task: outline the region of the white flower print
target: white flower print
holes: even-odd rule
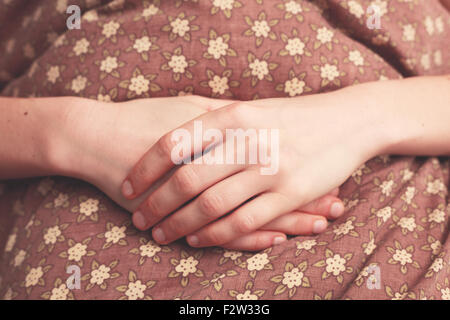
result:
[[[56,11],[58,11],[60,13],[66,13],[66,12],[68,5],[68,0],[57,0],[56,5]]]
[[[107,94],[103,95],[102,94],[98,94],[97,96],[97,100],[103,102],[112,102],[111,96]]]
[[[215,75],[208,83],[209,87],[211,88],[213,93],[223,94],[229,89],[228,82],[228,78],[226,77],[221,77],[217,75]]]
[[[111,242],[115,244],[119,242],[122,239],[126,237],[125,230],[126,230],[126,226],[119,227],[117,226],[113,226],[110,231],[105,232],[106,243],[107,242]]]
[[[304,274],[296,267],[291,270],[292,271],[287,271],[283,273],[283,278],[282,283],[288,287],[290,289],[294,287],[297,287],[301,285]]]
[[[67,250],[68,255],[68,259],[74,261],[78,262],[86,255],[87,251],[87,245],[81,243],[77,243],[71,247]]]
[[[415,41],[416,33],[416,28],[411,24],[405,24],[407,25],[403,25],[403,40],[408,42]]]
[[[136,92],[137,95],[141,95],[143,93],[148,91],[149,89],[149,87],[150,81],[147,79],[142,75],[136,75],[138,76],[132,78],[130,81],[129,90]]]
[[[255,36],[258,37],[262,37],[266,38],[268,35],[271,29],[267,21],[263,20],[260,21],[255,19],[254,24],[251,28],[255,33]]]
[[[173,72],[176,73],[184,73],[186,68],[188,67],[188,62],[186,61],[186,57],[183,55],[174,55],[176,54],[172,55],[171,59],[168,64],[171,69],[172,67]]]
[[[119,28],[120,28],[120,24],[119,23],[114,21],[111,21],[103,25],[103,28],[102,33],[106,38],[110,38],[115,35],[116,35]]]
[[[80,203],[80,213],[85,214],[83,215],[89,216],[99,210],[99,200],[91,198],[90,198]]]
[[[331,42],[332,39],[334,35],[334,32],[331,30],[325,27],[322,27],[317,30],[317,34],[316,38],[323,44],[330,42]]]
[[[408,187],[404,194],[403,198],[402,198],[408,205],[411,204],[413,198],[414,198],[416,190],[416,188],[412,186]]]
[[[181,37],[185,37],[183,36],[190,30],[189,21],[190,20],[177,18],[170,23],[170,24],[172,28],[172,33],[176,34]]]
[[[208,43],[209,44],[208,49],[208,53],[214,57],[214,59],[219,59],[227,54],[227,51],[229,47],[227,43],[224,42],[222,37],[220,36],[215,39],[210,39]]]
[[[90,10],[85,13],[82,18],[88,22],[98,21],[98,14],[96,10]]]
[[[363,66],[364,64],[364,59],[359,50],[353,50],[349,52],[349,60],[356,66]]]
[[[190,273],[195,273],[197,270],[196,266],[200,262],[193,257],[194,256],[190,256],[186,259],[181,259],[179,263],[175,268],[176,272],[181,272],[183,277],[187,277]]]
[[[79,75],[74,79],[73,79],[71,84],[71,88],[75,93],[79,93],[85,89],[87,82],[87,78],[83,76]]]
[[[14,267],[18,267],[22,264],[25,259],[27,252],[21,249],[19,251],[14,258],[14,262],[13,263]]]
[[[153,242],[151,241],[147,243],[142,245],[139,247],[140,255],[143,257],[148,257],[150,258],[154,256],[163,249],[160,247]]]
[[[429,53],[425,53],[427,54],[422,54],[420,61],[420,62],[422,66],[425,70],[429,70],[431,66],[431,58]]]
[[[134,43],[133,47],[138,53],[142,53],[150,50],[150,49],[152,45],[148,36],[144,36],[140,38],[137,38]]]
[[[360,3],[354,0],[352,0],[348,2],[349,10],[349,12],[355,16],[359,19],[360,18],[364,15],[364,10]]]
[[[445,186],[443,183],[440,179],[436,179],[427,183],[427,187],[426,191],[429,193],[434,195],[440,193],[440,192],[445,190]]]
[[[433,262],[431,266],[430,265],[430,269],[437,273],[438,272],[443,269],[444,263],[443,259],[441,258],[436,258]]]
[[[438,208],[435,208],[432,212],[428,214],[428,222],[443,223],[441,222],[445,221],[445,212],[442,210]]]
[[[381,185],[379,186],[383,195],[389,196],[391,193],[393,189],[394,184],[394,180],[393,179],[390,179],[383,181]]]
[[[371,255],[376,248],[377,247],[375,243],[375,239],[371,239],[367,244],[366,248],[364,249],[364,253],[367,255]]]
[[[213,2],[213,6],[218,7],[222,10],[231,10],[233,9],[233,5],[235,1],[236,0],[214,0]]]
[[[404,182],[408,181],[413,177],[414,173],[415,172],[413,172],[407,168],[403,171],[402,177],[402,181]]]
[[[415,222],[415,221],[414,217],[403,217],[398,221],[398,225],[402,228],[406,229],[411,232],[415,230],[417,226]]]
[[[28,287],[34,286],[38,283],[40,279],[43,275],[43,271],[41,266],[39,266],[39,267],[31,269],[26,276],[25,281],[25,286]]]
[[[96,269],[91,271],[91,275],[90,282],[92,284],[102,285],[105,280],[110,278],[111,277],[110,272],[111,269],[103,264]]]
[[[7,241],[4,251],[7,252],[13,251],[12,250],[16,242],[17,236],[17,234],[15,233],[11,234],[10,234]]]
[[[259,271],[263,269],[270,261],[269,261],[267,253],[258,253],[247,259],[247,269],[250,271],[256,270]]]
[[[76,42],[73,48],[73,50],[76,56],[79,56],[88,52],[88,49],[90,45],[89,41],[85,38],[83,38],[77,41]]]
[[[441,291],[441,296],[442,300],[450,300],[450,289],[448,286],[447,288],[443,288],[439,291]]]
[[[393,212],[392,207],[388,206],[382,208],[378,210],[377,209],[376,216],[380,218],[385,222],[391,217]]]
[[[321,75],[322,78],[327,80],[332,81],[339,76],[339,72],[337,68],[337,66],[326,63],[326,64],[320,67]]]
[[[396,250],[392,257],[393,257],[394,260],[400,262],[401,265],[403,266],[407,264],[408,263],[412,263],[412,254],[408,253],[405,249],[396,249]]]
[[[442,17],[438,17],[435,19],[435,23],[436,31],[439,33],[443,33],[444,31],[444,23],[442,19]]]
[[[300,4],[292,0],[285,4],[285,9],[286,11],[295,15],[301,12],[302,12],[302,8]]]
[[[285,47],[285,48],[289,53],[291,56],[300,55],[304,54],[304,50],[305,46],[304,42],[303,42],[297,37],[295,38],[288,39],[288,41]]]
[[[156,6],[152,4],[143,10],[141,14],[143,18],[149,18],[157,14],[159,10]]]
[[[309,239],[311,240],[306,240],[301,242],[297,244],[297,249],[311,250],[317,243],[318,242],[314,239]]]
[[[430,248],[432,249],[432,253],[435,255],[439,254],[440,250],[441,252],[442,246],[441,241],[437,240],[435,241],[434,242],[430,244]]]
[[[337,235],[345,235],[349,233],[350,231],[354,229],[353,223],[351,220],[347,220],[346,222],[341,224],[336,228],[332,231]]]
[[[233,261],[242,256],[242,252],[233,250],[227,250],[226,248],[223,254],[223,255],[225,258],[229,258]]]
[[[434,28],[434,20],[429,16],[427,16],[424,21],[425,28],[427,32],[430,36],[434,34],[435,29]]]
[[[387,5],[388,5],[386,0],[375,0],[370,3],[371,6],[376,6],[379,11],[380,17],[384,16],[388,11]]]
[[[258,300],[258,296],[254,294],[252,294],[250,290],[247,290],[243,293],[239,293],[236,297],[237,300]]]
[[[437,66],[441,66],[443,61],[442,60],[442,52],[439,50],[438,50],[434,52],[434,62]]]
[[[264,60],[255,59],[249,66],[251,70],[251,74],[254,76],[255,76],[260,80],[264,79],[264,78],[269,72],[268,63]]]
[[[54,244],[57,242],[57,238],[62,234],[60,229],[59,226],[55,226],[48,229],[43,238],[44,238],[44,242],[46,245],[50,244]]]
[[[66,300],[69,293],[70,292],[65,283],[63,283],[57,287],[52,289],[51,293],[50,300]]]
[[[131,282],[128,284],[128,288],[125,293],[129,300],[135,300],[144,298],[144,291],[146,290],[147,286],[140,281],[142,280],[136,280],[135,282]]]
[[[51,66],[47,72],[47,79],[50,83],[55,84],[57,80],[60,76],[59,66]]]
[[[106,72],[106,73],[110,73],[115,70],[118,66],[118,64],[117,57],[113,57],[109,56],[102,60],[101,63],[100,70]]]
[[[294,78],[286,81],[284,85],[284,92],[288,94],[289,94],[290,98],[295,96],[300,95],[304,92],[305,82],[302,80],[300,80],[296,77]]]
[[[338,276],[340,273],[345,271],[346,269],[345,265],[346,263],[346,259],[340,256],[339,254],[335,254],[334,256],[326,259],[326,272],[333,274],[334,276]]]

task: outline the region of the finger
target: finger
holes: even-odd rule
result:
[[[280,232],[266,231],[260,231],[258,230],[227,243],[220,246],[225,248],[233,250],[246,251],[257,251],[265,249],[272,246],[280,244],[286,240],[286,235]]]
[[[321,233],[326,230],[327,226],[327,221],[324,217],[299,211],[292,211],[294,212],[287,213],[273,220],[260,228],[259,230],[272,231],[282,232],[283,233],[293,235],[306,235],[317,234]]]
[[[209,223],[232,211],[254,196],[266,191],[270,186],[270,177],[260,175],[257,170],[245,170],[234,175],[216,184],[204,192],[198,197],[190,203],[166,218],[159,224],[153,228],[153,238],[159,243],[164,244],[169,243],[179,238],[192,233],[200,229]]]
[[[339,195],[339,191],[340,191],[339,187],[337,187],[333,189],[329,194],[337,197]]]
[[[261,194],[254,199],[245,204],[227,216],[212,223],[191,235],[187,237],[188,243],[194,247],[200,247],[221,245],[258,229],[275,218],[292,210],[290,202],[285,197],[278,193],[269,192]]]
[[[332,220],[337,218],[341,216],[344,212],[345,208],[343,202],[338,198],[332,195],[326,195],[313,201],[303,206],[297,210],[301,212],[304,212],[316,215],[320,215]]]
[[[213,185],[246,168],[246,163],[227,164],[224,157],[223,148],[229,148],[226,142],[196,160],[196,162],[184,165],[178,168],[171,178],[148,197],[140,206],[137,213],[143,219],[135,219],[141,224],[135,226],[139,229],[146,230],[188,201],[196,197],[202,192]]]
[[[211,142],[204,141],[198,133],[209,129],[221,131],[223,137],[226,128],[231,128],[236,125],[233,120],[230,111],[237,103],[227,106],[204,114],[176,129],[166,134],[158,140],[138,162],[133,168],[122,184],[122,193],[126,199],[133,199],[138,196],[148,188],[169,170],[178,164],[172,160],[181,160],[171,156],[173,151],[179,149],[180,145],[176,138],[181,136],[181,144],[185,143],[189,146],[188,150],[189,154],[183,154],[184,157],[190,157],[203,151]],[[191,137],[189,142],[183,139],[183,135]]]

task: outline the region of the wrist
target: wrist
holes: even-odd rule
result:
[[[44,141],[46,141],[47,158],[44,160],[52,175],[68,176],[80,179],[85,179],[86,160],[87,158],[82,151],[85,144],[83,138],[87,136],[88,123],[85,121],[92,115],[90,106],[94,105],[97,101],[74,97],[60,97],[56,98],[50,98],[44,111],[44,118],[47,124],[44,131]]]

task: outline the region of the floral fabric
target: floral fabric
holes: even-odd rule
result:
[[[450,263],[448,233],[449,210],[448,199],[448,158],[395,157],[381,156],[364,163],[341,187],[340,196],[346,204],[345,215],[330,224],[326,232],[318,236],[293,237],[280,245],[255,253],[231,251],[218,248],[192,249],[182,240],[167,246],[156,245],[148,232],[139,232],[131,225],[129,215],[94,187],[74,179],[54,177],[0,183],[0,297],[7,299],[403,299],[450,299]],[[328,91],[362,82],[421,75],[450,73],[450,14],[435,0],[259,0],[73,1],[83,12],[80,30],[66,31],[68,1],[24,1],[0,0],[0,21],[4,21],[0,34],[0,86],[3,95],[24,97],[76,95],[104,101],[121,101],[137,98],[191,94],[241,100],[304,95]],[[373,3],[380,8],[381,29],[367,29],[367,9]],[[80,289],[69,289],[66,282],[74,265],[80,269]]]

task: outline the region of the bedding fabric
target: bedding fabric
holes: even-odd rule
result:
[[[0,297],[10,299],[450,299],[449,210],[448,199],[449,157],[396,157],[387,155],[374,158],[363,165],[341,186],[340,195],[346,205],[345,215],[331,223],[324,234],[293,237],[280,245],[255,253],[232,251],[219,248],[192,249],[182,240],[167,246],[156,245],[148,232],[139,232],[130,224],[130,216],[94,187],[81,181],[60,177],[49,177],[0,183]],[[80,6],[83,13],[80,30],[66,30],[68,0],[48,1],[0,0],[0,87],[3,95],[24,97],[76,95],[106,101],[123,101],[135,98],[191,94],[240,100],[303,95],[330,91],[357,83],[419,75],[450,73],[450,14],[435,0],[272,0],[226,0],[70,1]],[[373,3],[380,9],[380,29],[368,29],[366,9]],[[76,267],[80,269],[80,288],[68,288],[66,281]]]

